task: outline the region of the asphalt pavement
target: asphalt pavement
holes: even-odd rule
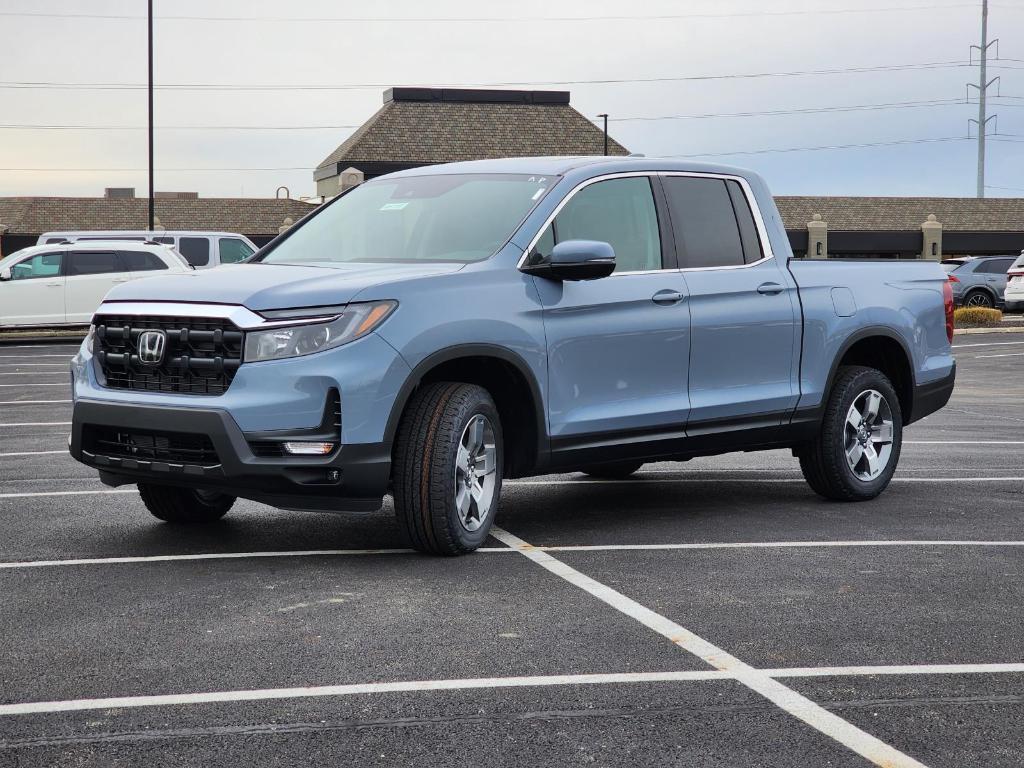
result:
[[[876,501],[854,505],[823,502],[804,485],[795,459],[785,450],[648,465],[629,481],[600,482],[565,474],[506,483],[494,536],[475,555],[447,560],[412,554],[387,505],[380,513],[340,515],[287,513],[242,500],[221,523],[200,529],[173,528],[150,518],[133,488],[108,489],[65,452],[70,413],[67,364],[74,344],[0,345],[0,766],[478,765],[737,766],[1024,766],[1024,334],[957,335],[958,384],[949,407],[906,429],[900,466],[891,487]]]

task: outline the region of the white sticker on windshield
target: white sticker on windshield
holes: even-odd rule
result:
[[[380,211],[397,210],[401,210],[405,208],[408,204],[408,202],[391,202],[384,205],[379,209]]]
[[[532,197],[531,200],[535,201],[544,193],[545,189],[545,188],[541,187],[543,188],[538,189]]]

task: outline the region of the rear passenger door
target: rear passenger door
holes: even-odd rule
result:
[[[609,242],[616,253],[616,270],[607,278],[585,281],[558,281],[534,278],[543,306],[548,355],[548,411],[551,445],[555,458],[623,439],[641,442],[651,435],[676,430],[681,438],[688,409],[686,378],[689,338],[689,320],[684,287],[666,237],[663,205],[656,203],[656,181],[644,174],[604,179],[576,188],[527,255],[530,263],[543,263],[557,242],[582,239]]]
[[[211,261],[210,246],[210,241],[209,237],[179,236],[177,246],[177,250],[193,268],[200,269],[217,265]]]
[[[88,323],[105,296],[114,285],[131,279],[131,275],[116,251],[77,251],[70,248],[67,254],[65,297],[66,323]]]
[[[750,427],[778,425],[795,405],[798,394],[796,359],[800,317],[796,288],[784,264],[772,257],[765,230],[757,224],[755,204],[746,183],[736,177],[665,173],[661,178],[666,196],[678,260],[688,288],[691,329],[688,396],[691,404],[687,435]]]

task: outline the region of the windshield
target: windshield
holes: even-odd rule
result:
[[[312,217],[259,261],[270,263],[396,262],[471,262],[489,257],[503,245],[557,177],[536,175],[492,174],[460,174],[407,177],[370,181],[353,190]]]

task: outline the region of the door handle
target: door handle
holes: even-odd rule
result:
[[[670,305],[678,303],[686,298],[683,293],[674,290],[666,289],[657,292],[652,297],[653,302],[660,305]]]
[[[757,293],[764,295],[775,295],[781,293],[784,289],[782,285],[772,282],[767,282],[757,286]]]
[[[46,283],[47,287],[60,287],[62,283],[56,282],[54,283]]]

